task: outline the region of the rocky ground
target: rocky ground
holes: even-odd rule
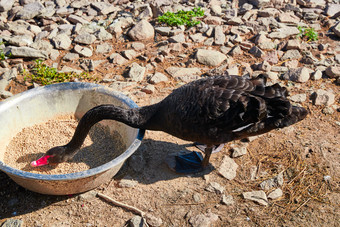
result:
[[[340,212],[340,156],[340,106],[340,3],[336,0],[243,0],[236,1],[216,0],[204,1],[196,0],[182,1],[178,0],[132,1],[124,0],[106,1],[84,0],[77,1],[63,0],[48,1],[22,0],[0,0],[0,95],[2,100],[41,84],[31,79],[36,59],[42,59],[47,66],[55,68],[60,72],[87,73],[70,80],[99,83],[125,93],[140,106],[157,102],[181,85],[199,78],[223,73],[251,77],[263,73],[267,75],[270,83],[279,83],[288,87],[293,102],[307,108],[310,113],[307,119],[289,128],[272,132],[249,141],[228,144],[221,152],[213,155],[211,168],[204,173],[191,175],[175,175],[164,164],[165,155],[181,150],[194,149],[189,143],[160,132],[147,132],[143,144],[114,179],[94,190],[80,195],[60,196],[41,195],[25,190],[9,179],[4,173],[0,171],[0,224],[7,226],[18,224],[24,226],[124,226],[127,222],[131,226],[139,226],[140,217],[125,209],[115,206],[96,197],[96,192],[101,192],[117,200],[136,207],[146,212],[146,220],[150,226],[311,226],[340,226]],[[157,21],[157,17],[168,11],[190,10],[199,5],[205,11],[204,17],[198,18],[202,22],[195,27],[170,27]],[[319,37],[316,41],[301,33],[301,28],[313,28]]]

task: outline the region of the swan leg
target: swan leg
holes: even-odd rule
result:
[[[202,162],[202,167],[204,168],[208,166],[210,157],[214,149],[212,146],[207,146],[205,150],[205,156]]]
[[[225,144],[225,143],[218,145],[214,145],[213,147],[212,154],[215,153],[220,152],[223,148]],[[207,147],[207,145],[196,142],[195,141],[193,145],[203,152],[205,152],[205,150]]]

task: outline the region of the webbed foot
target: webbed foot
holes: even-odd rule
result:
[[[203,158],[201,153],[194,151],[193,152],[181,154],[173,154],[168,156],[166,160],[166,162],[170,169],[171,169],[178,173],[187,173],[185,174],[201,172],[205,169],[202,165]]]

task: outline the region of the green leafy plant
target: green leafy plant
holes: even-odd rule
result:
[[[314,28],[309,28],[298,26],[299,33],[298,36],[297,34],[298,38],[307,37],[308,41],[314,41],[318,40],[318,34],[315,30]]]
[[[43,61],[39,59],[35,60],[35,65],[33,69],[32,68],[32,73],[30,73],[26,71],[23,72],[25,81],[29,78],[33,82],[39,83],[43,85],[46,85],[55,83],[68,82],[73,80],[76,78],[81,78],[86,79],[90,76],[86,73],[79,74],[73,73],[68,73],[58,72],[56,68],[52,68],[43,63]]]
[[[0,48],[0,60],[4,60],[10,57],[11,57],[11,53],[7,55],[4,53],[2,48]],[[4,42],[0,42],[0,46],[4,44]]]
[[[174,26],[185,25],[189,27],[192,27],[197,25],[201,22],[194,19],[196,17],[200,17],[204,16],[204,10],[203,10],[199,7],[197,7],[192,10],[188,11],[181,10],[175,13],[171,12],[167,12],[163,14],[164,15],[158,17],[158,21],[162,23],[165,23],[170,26]]]

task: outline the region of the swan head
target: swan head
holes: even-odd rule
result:
[[[64,146],[56,146],[58,147],[54,147],[47,151],[44,156],[35,161],[31,162],[31,166],[33,167],[37,167],[46,165],[51,164],[55,164],[59,163],[64,162],[70,159],[71,157],[68,156],[65,151],[66,151],[66,147]]]

